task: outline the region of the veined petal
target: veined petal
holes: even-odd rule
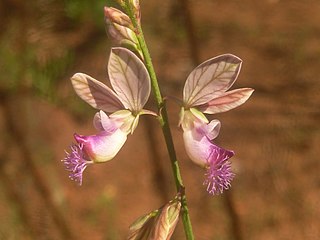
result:
[[[74,136],[78,144],[83,144],[83,149],[85,153],[89,158],[91,160],[96,163],[105,162],[110,160],[115,157],[124,144],[127,138],[127,134],[118,128],[115,132],[111,133],[103,131],[96,135],[87,136],[79,135],[75,134]]]
[[[229,111],[230,110],[239,106],[246,102],[253,92],[254,90],[250,88],[240,88],[242,89],[237,89],[230,91],[227,92],[221,95],[202,105],[198,106],[198,109],[203,112],[208,114],[212,114]]]
[[[110,133],[110,134],[114,132],[118,129],[121,124],[118,123],[109,118],[109,117],[107,114],[100,110],[99,112],[95,114],[93,121],[93,124],[97,130],[102,131],[104,131]]]
[[[119,47],[117,48],[112,48],[109,61],[108,68],[109,75],[111,84],[124,106],[132,111],[132,112],[137,113],[141,110],[147,101],[149,97],[151,89],[150,82],[150,78],[146,68],[141,60],[134,54],[130,51],[124,48]]]
[[[78,96],[81,98],[94,108],[108,112],[113,112],[124,108],[123,104],[114,92],[108,87],[104,84],[89,76],[85,74],[81,73],[76,73],[71,79],[72,84]]]
[[[236,79],[239,73],[241,67],[242,61],[241,59],[231,54],[225,54],[208,60],[201,64],[192,71],[188,77],[185,84],[183,92],[183,97],[184,107],[188,108],[191,107],[203,104],[222,94],[226,91],[232,86]]]

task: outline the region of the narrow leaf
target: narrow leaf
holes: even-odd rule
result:
[[[150,84],[150,80],[149,75],[142,61],[134,54],[130,51],[124,48],[119,47],[117,48],[113,48],[111,52],[108,66],[108,70],[111,84],[124,106],[132,111],[139,112],[143,107],[147,101],[149,97],[151,89]]]
[[[218,97],[213,99],[207,103],[206,103],[202,105],[198,106],[198,109],[203,112],[209,114],[213,114],[227,111],[237,107],[241,105],[246,102],[253,92],[254,90],[250,88],[240,88],[242,89],[237,89],[230,91],[229,91]]]
[[[85,74],[81,73],[76,73],[71,79],[72,84],[78,96],[81,98],[94,108],[108,112],[112,112],[125,108],[121,102],[114,92],[108,87],[102,83],[91,77]]]
[[[185,84],[183,92],[183,99],[186,107],[190,107],[203,104],[222,94],[230,88],[235,81],[239,73],[241,67],[242,61],[241,59],[231,54],[225,54],[208,60],[201,64],[192,71],[188,77]]]

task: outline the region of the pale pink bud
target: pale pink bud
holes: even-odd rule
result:
[[[115,8],[111,7],[104,7],[104,12],[106,20],[107,18],[111,23],[115,23],[121,26],[129,28],[132,30],[134,30],[134,28],[130,19],[126,14],[119,10]]]
[[[128,240],[169,240],[173,233],[178,222],[181,208],[181,204],[180,197],[178,196],[173,200],[172,200],[162,207],[143,216],[136,220],[130,227],[130,231],[129,235]]]

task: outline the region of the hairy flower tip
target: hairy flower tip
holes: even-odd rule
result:
[[[210,194],[214,195],[218,195],[223,193],[223,191],[229,189],[231,185],[231,181],[232,181],[235,175],[231,169],[231,163],[229,160],[235,153],[232,151],[221,148],[219,146],[213,145],[212,151],[207,162],[207,170],[206,175],[205,173],[206,178],[203,184],[207,186],[207,190]]]
[[[87,160],[86,154],[84,153],[83,148],[83,143],[78,143],[80,144],[72,144],[70,147],[71,151],[70,152],[66,152],[66,157],[62,160],[61,160],[64,164],[65,165],[65,169],[70,172],[69,177],[72,180],[76,181],[80,185],[82,185],[83,173],[86,168],[89,164],[93,163],[93,161]]]

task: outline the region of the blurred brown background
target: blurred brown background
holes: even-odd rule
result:
[[[234,87],[255,87],[255,93],[246,104],[232,111],[213,116],[222,121],[222,130],[218,139],[219,144],[236,152],[233,162],[237,174],[230,191],[221,196],[213,197],[207,194],[203,185],[204,172],[189,160],[184,150],[181,131],[177,128],[179,108],[172,102],[168,102],[168,106],[174,139],[189,202],[189,209],[196,239],[204,240],[247,239],[251,240],[288,239],[320,240],[320,176],[319,172],[320,114],[319,106],[320,94],[320,4],[318,0],[271,0],[189,1],[187,6],[185,1],[141,1],[143,26],[163,94],[181,96],[184,81],[195,65],[211,57],[225,53],[233,53],[244,60],[242,71]],[[1,95],[0,116],[0,239],[103,239],[112,240],[125,239],[130,224],[139,216],[159,207],[175,195],[174,183],[162,135],[155,119],[147,116],[142,118],[137,129],[114,160],[104,164],[91,166],[84,172],[84,182],[81,188],[70,180],[60,160],[73,140],[72,133],[93,134],[92,118],[95,110],[78,98],[72,88],[69,79],[75,72],[84,72],[102,81],[106,80],[106,66],[111,44],[105,33],[103,15],[104,1],[1,0],[0,5],[0,91]],[[183,229],[180,223],[172,239],[184,239]],[[151,97],[149,108],[156,110]]]

